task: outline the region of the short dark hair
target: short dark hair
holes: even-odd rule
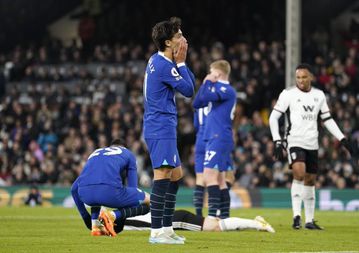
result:
[[[159,51],[164,51],[166,47],[165,41],[167,40],[171,40],[176,33],[178,32],[181,27],[181,19],[177,17],[171,17],[169,20],[163,21],[156,24],[152,29],[152,39],[155,45]]]
[[[119,139],[115,139],[111,142],[111,146],[124,146],[124,140],[121,138],[117,138]]]
[[[296,68],[296,70],[300,69],[304,69],[308,70],[311,74],[314,74],[313,69],[311,65],[306,63],[303,63],[299,64]]]

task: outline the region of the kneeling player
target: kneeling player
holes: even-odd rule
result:
[[[85,165],[83,170],[72,186],[71,192],[76,205],[87,227],[90,229],[93,236],[106,235],[116,236],[113,226],[115,221],[121,223],[124,218],[149,213],[149,194],[148,194],[137,188],[137,169],[134,155],[127,149],[120,145],[122,141],[114,140],[110,147],[102,148],[95,150],[89,157]],[[115,208],[118,210],[112,211],[108,211],[100,213],[101,206]],[[121,173],[126,173],[127,177],[127,187],[122,184]],[[87,212],[84,203],[91,207],[91,215]]]

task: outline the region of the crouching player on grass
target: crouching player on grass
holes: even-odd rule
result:
[[[114,223],[122,224],[127,217],[139,215],[143,215],[149,212],[149,194],[148,194],[137,188],[137,170],[135,158],[131,151],[122,146],[121,140],[114,140],[109,147],[97,149],[90,155],[80,175],[75,181],[72,186],[71,192],[78,210],[87,227],[91,230],[91,235],[96,236],[106,235],[109,236],[116,236],[116,232],[114,229]],[[101,206],[115,208],[115,211],[105,211],[100,214]],[[121,176],[124,173],[127,180],[127,186],[124,186]],[[91,207],[91,216],[86,209],[85,204]]]

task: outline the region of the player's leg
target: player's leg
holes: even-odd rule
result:
[[[218,223],[220,231],[227,231],[240,230],[255,229],[259,231],[265,231],[269,232],[274,233],[275,231],[270,224],[266,221],[265,221],[263,217],[259,216],[258,216],[254,219],[248,219],[233,217],[220,220],[219,221]],[[209,229],[218,229],[215,227],[213,227],[213,223],[212,221],[212,226],[211,228],[211,223],[207,224],[207,220],[205,220],[203,228],[205,228],[202,230]],[[207,230],[210,231],[219,231],[217,230]]]
[[[220,208],[219,206],[220,212],[220,216],[218,216],[222,219],[228,218],[230,213],[230,197],[225,178],[226,171],[222,171],[219,173],[219,177],[220,195]]]
[[[185,237],[177,235],[174,231],[173,228],[173,224],[172,226],[174,211],[175,211],[176,197],[179,186],[179,181],[183,176],[182,168],[183,167],[179,166],[172,170],[171,180],[166,193],[165,200],[165,205],[163,221],[163,229],[165,233],[169,236],[174,239],[182,242],[186,240]]]
[[[194,190],[193,198],[194,208],[195,206],[196,215],[198,215],[203,216],[202,212],[203,208],[204,190],[205,190],[204,184],[203,173],[203,169],[201,173],[196,173],[196,186]],[[202,168],[203,166],[203,161],[202,163]]]
[[[109,236],[110,234],[106,227],[103,225],[99,219],[99,217],[101,206],[92,206],[91,209],[91,221],[92,225],[91,234],[93,236],[103,236],[101,235]]]
[[[196,186],[194,190],[193,199],[193,203],[196,211],[196,215],[198,215],[202,216],[203,203],[205,187],[204,185],[203,172],[203,167],[205,152],[205,143],[201,140],[196,140],[195,153],[195,162],[196,182]]]
[[[291,195],[293,215],[293,223],[292,227],[295,229],[301,228],[301,211],[303,192],[304,183],[304,179],[306,168],[305,162],[306,158],[304,150],[300,148],[296,147],[289,148],[289,153],[288,160],[289,158],[290,167],[293,173],[293,179],[291,189]]]
[[[307,150],[306,171],[304,182],[303,197],[304,206],[305,212],[305,228],[309,229],[322,230],[323,228],[316,224],[314,220],[315,204],[315,186],[318,164],[318,154],[317,150]]]
[[[230,190],[233,184],[234,184],[235,178],[233,167],[232,168],[232,169],[227,171],[226,174],[225,178],[226,180],[227,188]]]
[[[227,177],[229,180],[231,175],[234,177],[233,173],[230,173],[233,169],[231,154],[232,148],[230,144],[224,143],[223,151],[223,162],[221,166],[221,171],[223,171],[223,173],[221,173],[220,180],[221,197],[220,212],[220,218],[223,219],[230,217],[230,202],[231,202],[229,190],[227,182]]]
[[[186,210],[176,210],[174,213],[173,221],[173,225],[174,229],[178,229],[194,231],[201,231],[203,227],[203,225],[205,218],[201,216],[197,215],[194,214]]]
[[[208,194],[208,216],[215,218],[220,207],[220,204],[221,194],[218,181],[219,176],[219,172],[218,169],[210,168],[204,168],[204,181],[207,188]]]
[[[177,167],[176,164],[180,163],[177,150],[177,143],[175,139],[165,140],[151,140],[145,139],[149,150],[152,166],[154,169],[154,180],[150,200],[151,222],[151,234],[149,240],[150,243],[177,244],[183,244],[183,241],[180,242],[171,238],[164,233],[163,228],[165,202],[167,190],[169,189],[170,181],[173,169]],[[176,183],[171,185],[171,189],[176,188]],[[178,171],[182,171],[179,168]],[[177,188],[178,190],[178,183]]]
[[[203,171],[204,182],[207,188],[208,196],[208,216],[213,218],[217,217],[217,211],[219,211],[221,198],[221,193],[219,185],[219,166],[221,162],[221,153],[217,151],[220,145],[220,142],[216,140],[211,140],[207,142],[206,149],[204,164],[204,173]]]
[[[115,224],[121,224],[124,219],[131,217],[147,214],[149,211],[149,207],[150,195],[137,188],[129,187],[125,187],[123,188],[114,190],[115,194],[112,196],[111,194],[111,199],[107,202],[106,206],[108,207],[117,208],[114,210],[109,210],[105,209],[101,212],[100,217],[101,220],[105,225],[108,230],[113,237],[117,234],[115,230]]]
[[[96,236],[106,235],[110,235],[109,231],[107,230],[105,226],[103,226],[99,220],[99,216],[102,203],[102,199],[101,195],[105,195],[107,190],[101,185],[92,185],[90,186],[80,187],[78,191],[79,197],[83,203],[88,204],[86,205],[91,206],[91,235]]]

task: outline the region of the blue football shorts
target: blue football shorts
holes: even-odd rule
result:
[[[206,148],[206,142],[201,138],[197,137],[195,145],[195,172],[198,173],[203,173],[203,167],[205,154]]]
[[[231,153],[233,149],[233,142],[229,141],[229,142],[214,138],[209,140],[206,145],[206,150],[204,162],[204,168],[208,168],[215,169],[219,170],[220,172],[233,170],[233,165],[231,155]]]
[[[177,147],[177,140],[175,139],[145,139],[150,155],[152,166],[155,169],[162,167],[171,167],[175,168],[181,165],[181,163]]]
[[[79,196],[82,201],[86,204],[90,206],[104,206],[112,208],[116,208],[135,207],[142,203],[145,198],[145,193],[141,190],[137,188],[133,187],[117,187],[110,185],[100,184],[95,185],[80,186],[78,190]]]

